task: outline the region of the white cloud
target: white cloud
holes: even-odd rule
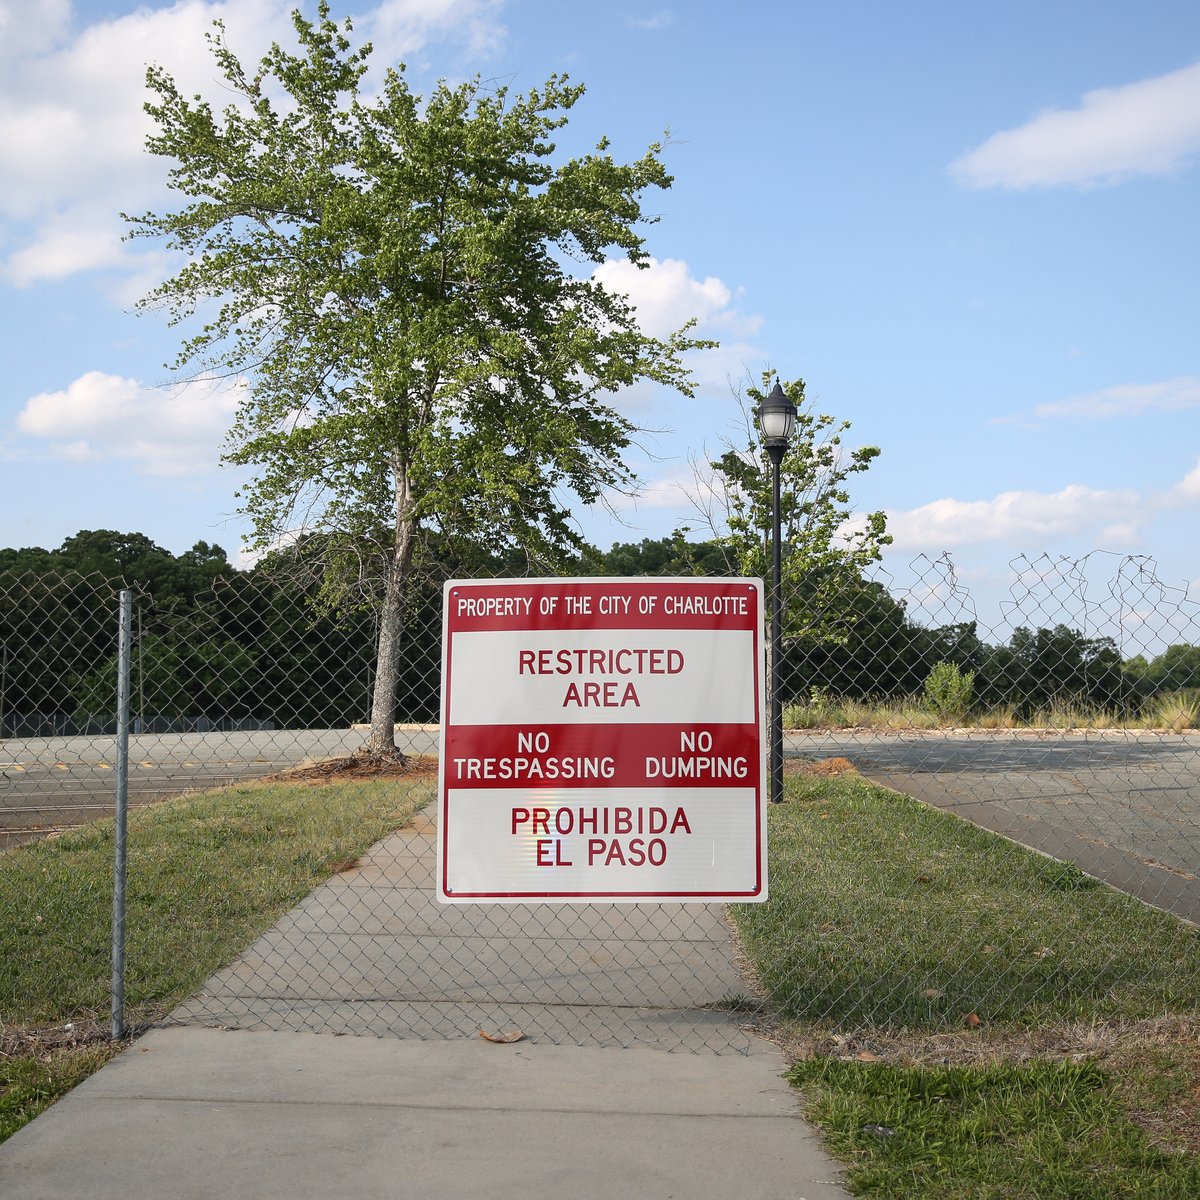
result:
[[[741,295],[716,276],[695,277],[688,263],[679,259],[658,260],[650,256],[642,269],[624,259],[608,260],[596,269],[593,277],[609,290],[627,296],[636,311],[639,324],[645,334],[663,339],[681,328],[689,319],[696,318],[695,336],[719,341],[717,348],[694,351],[688,357],[688,364],[698,387],[726,389],[749,376],[756,377],[766,364],[766,353],[747,339],[757,334],[764,322],[760,315],[744,313],[736,304]],[[637,412],[650,411],[661,405],[659,386],[645,383],[623,391],[619,402],[622,409]]]
[[[1084,94],[1077,109],[1045,111],[1018,128],[999,132],[950,165],[951,174],[962,187],[1023,189],[1110,184],[1141,175],[1162,176],[1181,170],[1200,148],[1200,62],[1171,73],[1122,86],[1098,89]]]
[[[674,22],[674,14],[672,10],[665,9],[643,17],[628,17],[626,23],[631,28],[653,32],[660,31],[670,27]]]
[[[215,72],[204,36],[218,17],[227,21],[230,43],[240,52],[255,55],[288,33],[288,0],[243,0],[213,3],[202,0],[180,0],[169,8],[144,8],[70,32],[60,20],[42,41],[39,51],[15,63],[0,76],[0,212],[9,217],[10,241],[18,246],[5,265],[5,275],[17,286],[64,278],[79,271],[137,263],[138,254],[120,241],[124,229],[118,211],[137,212],[157,204],[164,197],[165,165],[144,152],[144,142],[151,125],[143,111],[146,66],[156,61],[168,67],[185,93],[212,92]]]
[[[303,526],[293,530],[285,531],[269,541],[265,546],[249,550],[243,545],[231,562],[237,571],[247,571],[252,569],[265,559],[269,554],[288,549],[296,545],[309,530]]]
[[[146,67],[161,63],[175,78],[183,94],[203,93],[219,105],[226,101],[205,38],[216,18],[225,22],[229,46],[246,62],[253,62],[274,42],[294,41],[290,16],[296,0],[178,0],[168,7],[146,7],[72,31],[69,22],[70,4],[55,0],[17,7],[16,0],[0,0],[0,213],[9,219],[8,243],[18,246],[6,265],[11,281],[24,284],[65,276],[74,261],[76,270],[136,262],[136,252],[117,243],[124,228],[115,214],[160,206],[165,196],[166,163],[146,154],[143,143],[152,126],[144,112]],[[495,16],[505,0],[382,0],[355,17],[356,35],[375,39],[377,66],[387,66],[441,36],[467,43],[476,54],[503,36]],[[78,225],[71,238],[63,230],[69,219]]]
[[[1165,489],[1144,493],[1129,489],[1098,489],[1075,483],[1053,493],[1015,489],[984,500],[939,499],[907,511],[887,511],[887,529],[893,537],[893,552],[948,552],[969,546],[1002,543],[1026,549],[1032,546],[1055,546],[1070,538],[1087,538],[1110,549],[1128,552],[1140,547],[1146,525],[1168,513],[1200,505],[1200,461],[1181,481]],[[851,531],[862,527],[861,517],[849,523]]]
[[[53,46],[69,25],[71,10],[71,0],[39,0],[34,5],[25,0],[0,0],[0,59],[22,60],[32,54],[38,54]]]
[[[157,186],[164,169],[143,151],[150,123],[143,111],[146,67],[159,62],[174,74],[185,94],[197,91],[213,92],[215,70],[205,38],[216,18],[227,21],[229,43],[240,52],[257,56],[275,39],[284,39],[289,28],[287,0],[244,0],[211,3],[206,0],[181,0],[167,9],[142,8],[116,18],[92,24],[7,73],[0,97],[0,205],[9,215],[28,216],[49,207],[60,212],[101,192],[105,201],[124,200],[122,206],[136,210],[140,195]]]
[[[1172,503],[1181,504],[1188,504],[1200,501],[1200,459],[1193,469],[1169,494],[1169,499]]]
[[[32,242],[12,255],[4,265],[3,273],[16,287],[24,287],[41,280],[61,279],[80,271],[117,265],[123,259],[120,230],[85,213],[80,215],[70,214],[51,218],[43,224]]]
[[[691,475],[672,474],[648,481],[633,494],[615,493],[608,498],[614,510],[665,509],[694,509],[692,497],[695,487],[695,482]]]
[[[762,325],[762,317],[742,315],[733,305],[734,292],[715,275],[697,279],[686,262],[678,259],[658,260],[650,256],[645,267],[639,268],[627,259],[608,260],[595,270],[594,278],[610,291],[626,295],[637,311],[639,322],[644,332],[653,337],[666,337],[692,318],[697,320],[700,333],[717,334],[726,330],[736,336],[752,336]]]
[[[218,465],[221,442],[234,417],[242,385],[237,381],[208,381],[156,389],[129,378],[92,371],[77,378],[62,391],[40,393],[27,401],[16,418],[21,433],[46,442],[53,457],[75,462],[120,459],[132,461],[142,473],[163,476],[191,474],[212,469]]]
[[[893,537],[893,549],[903,551],[937,551],[992,542],[1005,542],[1017,545],[1052,545],[1066,537],[1088,533],[1120,522],[1130,530],[1137,529],[1137,514],[1145,508],[1142,496],[1131,490],[1101,490],[1074,483],[1057,492],[1048,494],[1027,490],[1007,491],[989,500],[964,501],[945,497],[906,512],[888,512],[888,531]]]
[[[1200,406],[1200,376],[1184,376],[1155,383],[1118,385],[1095,392],[1035,406],[1030,413],[1033,418],[1044,420],[1059,419],[1106,419],[1144,415],[1148,413],[1182,411]],[[995,423],[1029,424],[1029,416],[995,418]]]
[[[354,20],[356,33],[372,43],[375,61],[391,65],[423,49],[432,39],[452,32],[455,39],[465,44],[466,51],[473,56],[492,54],[499,49],[507,31],[497,20],[506,0],[385,0]]]

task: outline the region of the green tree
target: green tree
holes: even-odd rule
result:
[[[180,643],[159,635],[146,635],[136,644],[132,664],[132,706],[138,718],[146,719],[208,716],[217,719],[249,715],[242,696],[255,683],[253,657],[248,649],[231,641],[207,641],[201,635]],[[117,655],[113,654],[96,670],[83,677],[74,687],[79,718],[114,718],[116,710]]]
[[[54,554],[55,569],[76,571],[82,575],[98,574],[114,582],[135,583],[162,603],[172,597],[187,600],[209,587],[214,579],[233,574],[222,547],[198,541],[190,550],[175,556],[142,533],[122,533],[110,530],[84,530],[67,539]]]
[[[219,577],[234,574],[221,548],[200,541],[189,551],[176,557],[143,534],[104,530],[81,530],[52,551],[40,548],[0,549],[0,709],[13,721],[19,716],[65,717],[77,711],[107,713],[112,708],[111,696],[96,708],[89,707],[114,687],[114,674],[95,691],[90,682],[83,693],[79,687],[110,654],[115,628],[118,589],[131,585],[137,592],[138,629],[157,612],[188,613]]]
[[[1131,661],[1127,666],[1131,673],[1137,673],[1147,682],[1148,690],[1172,692],[1187,689],[1200,688],[1200,647],[1186,644],[1174,644],[1147,664],[1144,659]]]
[[[225,457],[254,471],[240,498],[262,548],[297,526],[330,539],[328,584],[334,594],[377,593],[379,639],[369,752],[395,754],[392,732],[406,596],[419,540],[427,530],[470,538],[494,553],[519,544],[534,561],[550,561],[579,544],[568,507],[572,495],[587,504],[633,480],[622,456],[635,429],[610,403],[615,391],[646,378],[691,393],[681,353],[697,344],[684,330],[664,340],[643,335],[628,299],[605,290],[589,271],[613,248],[644,265],[642,194],[671,185],[657,144],[630,165],[614,161],[604,140],[593,153],[558,162],[553,139],[584,91],[558,75],[521,97],[476,79],[454,87],[442,83],[425,100],[409,91],[402,69],[386,71],[376,92],[363,88],[370,48],[355,50],[323,2],[315,23],[293,13],[300,54],[273,46],[255,70],[247,70],[225,44],[220,24],[209,38],[227,100],[219,116],[203,98],[187,99],[164,69],[150,68],[150,151],[173,162],[169,184],[187,200],[178,211],[131,218],[134,236],[164,237],[188,262],[142,301],[178,322],[202,314],[203,327],[183,343],[175,366],[239,376],[247,382]]]
[[[1123,675],[1120,655],[1111,637],[1088,638],[1076,630],[1059,623],[1052,628],[1040,628],[1035,631],[1023,626],[1015,629],[1006,651],[996,653],[988,669],[998,671],[1004,696],[1026,717],[1055,705],[1089,703],[1100,707],[1125,704],[1132,698],[1133,688]]]
[[[577,566],[581,574],[624,576],[660,576],[719,575],[728,573],[728,561],[720,546],[713,542],[692,542],[687,540],[682,530],[676,530],[668,537],[657,539],[644,538],[639,543],[615,543],[608,552],[596,551]]]
[[[931,644],[937,633],[913,624],[908,618],[903,603],[895,599],[881,582],[855,583],[853,617],[841,622],[836,637],[827,634],[793,639],[786,644],[783,678],[788,695],[810,695],[814,687],[840,697],[884,697],[909,695],[920,687],[930,668]],[[806,592],[810,605],[820,603],[819,587],[814,583]]]
[[[880,558],[882,547],[891,542],[883,512],[855,516],[850,506],[849,479],[868,469],[881,450],[873,446],[847,448],[842,441],[851,423],[817,411],[806,400],[803,379],[782,385],[797,410],[795,430],[780,467],[784,638],[841,641],[854,620],[866,587],[861,572]],[[763,376],[763,388],[747,387],[743,401],[745,440],[741,446],[731,445],[711,465],[714,479],[701,506],[734,574],[770,578],[772,501],[771,465],[757,423],[757,412],[775,376],[770,371]]]

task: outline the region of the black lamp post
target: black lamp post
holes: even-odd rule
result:
[[[783,742],[781,689],[782,641],[780,472],[780,467],[795,426],[796,409],[777,381],[772,390],[759,409],[758,419],[772,467],[772,576],[771,599],[770,744],[770,803],[779,803],[783,796]]]

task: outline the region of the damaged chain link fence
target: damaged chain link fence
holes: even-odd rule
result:
[[[777,1011],[840,1028],[958,1020],[963,1012],[1002,1015],[1034,994],[1049,1014],[1113,988],[1133,970],[1055,909],[1054,894],[1086,892],[1095,915],[1132,902],[1153,908],[1156,957],[1171,980],[1176,1008],[1194,1009],[1198,986],[1192,942],[1200,915],[1200,605],[1160,582],[1146,559],[1098,555],[1082,559],[1018,558],[1000,604],[982,612],[948,559],[918,559],[903,573],[864,580],[853,595],[828,596],[814,577],[786,598],[784,658],[779,667],[785,710],[788,805],[808,822],[802,846],[781,828],[771,846],[773,915],[791,930],[792,945],[764,959],[754,912],[701,905],[468,906],[449,911],[431,903],[443,571],[430,570],[409,596],[396,698],[395,740],[407,763],[364,760],[375,673],[376,619],[369,604],[330,603],[315,566],[214,576],[202,590],[164,595],[131,580],[129,854],[125,997],[134,1027],[147,1020],[422,1037],[464,1036],[519,1027],[527,1036],[585,1043],[674,1039],[680,1049],[725,1048],[740,1037],[729,1015],[762,1008],[766,988]],[[79,909],[110,904],[80,865],[103,842],[112,861],[116,755],[117,595],[126,582],[94,575],[0,574],[0,929],[44,957],[6,970],[0,1016],[9,1027],[37,1024],[93,961],[104,965],[70,1010],[96,1020],[110,1000],[105,920],[78,921]],[[146,858],[148,820],[200,839],[192,868],[197,922],[155,903],[159,864]],[[988,892],[960,897],[975,925],[959,945],[922,926],[923,897],[954,887],[963,863],[989,877]],[[231,852],[262,894],[249,899],[228,879],[212,878],[206,852]],[[886,927],[890,957],[858,958],[851,950],[857,921],[865,938]],[[45,912],[50,879],[76,880],[67,912]],[[1021,944],[1001,919],[1013,905],[1024,905]],[[164,990],[160,959],[191,967]],[[72,930],[69,945],[45,933],[54,922]],[[760,962],[754,976],[734,928]]]

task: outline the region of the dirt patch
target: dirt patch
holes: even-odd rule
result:
[[[1108,1057],[1105,1064],[1117,1078],[1119,1092],[1132,1121],[1144,1130],[1155,1145],[1166,1151],[1200,1153],[1200,1040],[1194,1027],[1158,1042],[1118,1046]]]
[[[92,1019],[81,1019],[61,1026],[45,1027],[28,1027],[0,1025],[0,1060],[31,1057],[41,1059],[49,1055],[104,1044],[112,1044],[110,1030]]]
[[[816,760],[800,759],[785,759],[784,768],[784,776],[831,777],[860,774],[858,768],[849,760],[843,757],[832,757]]]
[[[1101,1058],[1117,1069],[1159,1048],[1195,1048],[1200,1055],[1200,1023],[1178,1015],[1143,1021],[1097,1022],[1083,1021],[1019,1031],[1009,1027],[980,1026],[934,1033],[868,1027],[851,1034],[817,1030],[797,1022],[781,1021],[774,1036],[777,1044],[791,1058],[856,1058],[865,1051],[879,1060],[910,1067],[950,1066],[979,1066],[991,1062],[1025,1062],[1033,1058]]]
[[[369,781],[394,778],[410,782],[436,778],[438,769],[437,757],[427,755],[385,756],[356,754],[345,757],[332,758],[306,763],[266,777],[265,782],[308,783],[318,785],[350,781]]]

